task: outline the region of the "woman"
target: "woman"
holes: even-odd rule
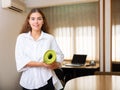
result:
[[[54,72],[54,69],[56,69],[60,67],[64,57],[59,47],[56,42],[55,38],[52,35],[48,34],[48,27],[46,19],[44,15],[41,11],[41,10],[37,8],[33,8],[28,15],[21,31],[21,32],[17,38],[15,52],[16,63],[17,69],[20,72],[22,72],[22,75],[20,81],[20,85],[22,86],[23,90],[59,90],[63,88],[61,83]],[[45,53],[48,50],[53,50],[55,51],[57,55],[56,62],[53,63],[49,65],[44,63],[43,61],[43,57]]]

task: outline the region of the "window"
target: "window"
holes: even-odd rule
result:
[[[112,61],[120,61],[120,25],[116,25],[114,26],[113,24],[112,28],[112,32],[113,30],[112,35]]]
[[[120,5],[120,0],[112,0],[112,61],[119,62],[120,62],[120,12],[119,9],[120,11],[120,7],[119,3]]]
[[[70,59],[74,53],[79,54],[87,54],[87,59],[90,60],[96,60],[96,54],[98,49],[96,50],[97,47],[96,42],[98,37],[96,37],[96,32],[97,32],[95,27],[93,26],[90,26],[86,27],[79,27],[75,29],[67,27],[65,28],[59,28],[55,30],[55,32],[56,40],[57,40],[59,45],[63,51],[64,54],[66,59]]]

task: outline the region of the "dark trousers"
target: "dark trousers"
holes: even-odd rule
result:
[[[36,89],[31,89],[34,90],[55,90],[52,80],[52,79],[51,77],[48,81],[48,84],[40,88]],[[23,88],[23,90],[31,90],[29,89]]]

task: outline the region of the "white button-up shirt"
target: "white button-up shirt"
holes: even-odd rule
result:
[[[15,54],[17,70],[20,72],[22,72],[22,75],[20,81],[20,85],[25,88],[30,89],[36,89],[41,87],[47,84],[47,82],[52,76],[53,80],[53,83],[56,89],[57,90],[61,89],[62,87],[62,86],[59,80],[55,74],[53,70],[43,67],[24,67],[25,65],[31,61],[34,61],[43,62],[43,57],[46,51],[49,50],[54,50],[56,52],[57,56],[57,57],[56,61],[61,63],[63,61],[64,57],[64,56],[61,51],[55,39],[52,35],[42,32],[41,33],[40,37],[36,40],[33,39],[29,31],[28,33],[24,33],[19,35],[16,42]]]

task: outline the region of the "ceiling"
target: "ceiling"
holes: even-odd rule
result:
[[[59,5],[71,4],[76,3],[80,3],[93,2],[100,1],[98,0],[19,0],[25,3],[28,9],[29,8],[42,7],[47,7]]]

